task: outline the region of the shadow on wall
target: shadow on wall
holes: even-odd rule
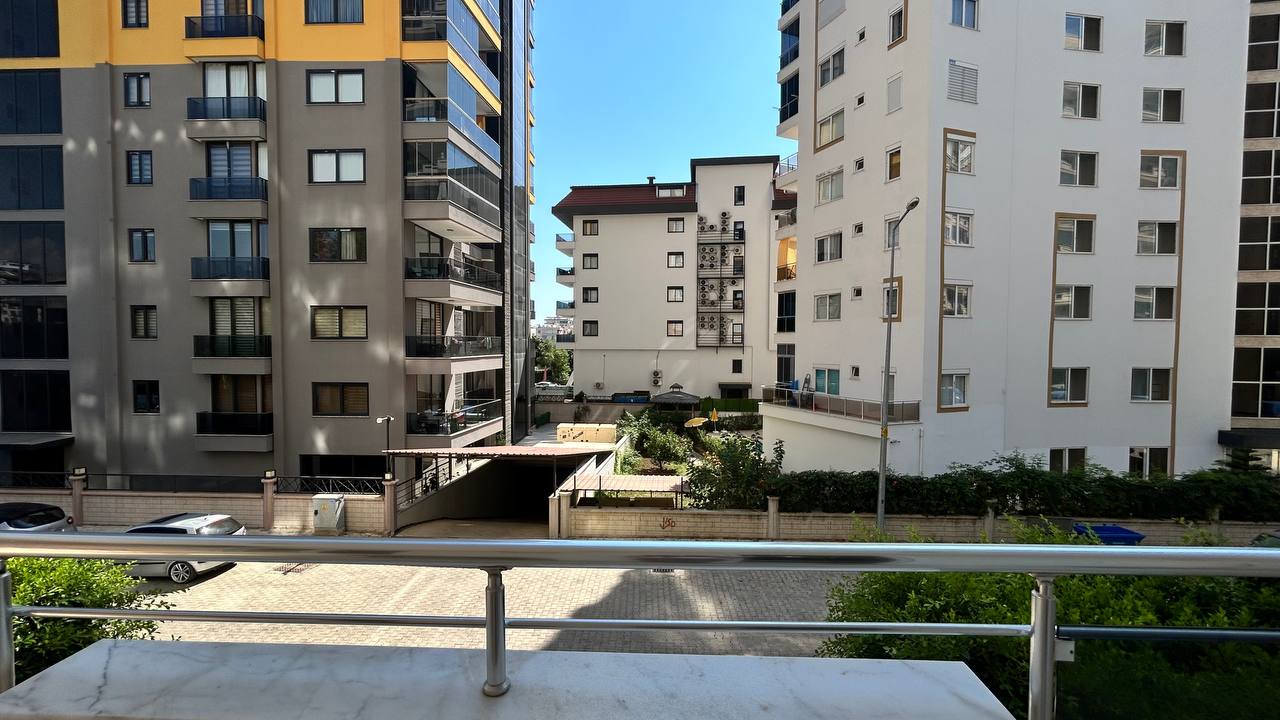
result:
[[[827,590],[844,575],[837,573],[788,571],[672,571],[632,570],[624,573],[614,587],[597,602],[574,611],[573,618],[614,619],[824,621]],[[813,656],[825,635],[725,632],[657,631],[603,631],[561,630],[544,645],[543,650],[775,656]]]

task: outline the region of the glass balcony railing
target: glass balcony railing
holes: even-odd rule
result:
[[[780,160],[775,171],[775,177],[780,178],[798,169],[798,152]]]
[[[190,200],[254,200],[263,201],[267,200],[267,182],[264,178],[250,177],[206,177],[206,178],[190,178]]]
[[[496,95],[500,94],[499,81],[490,67],[484,62],[475,46],[468,40],[467,35],[460,30],[449,16],[436,13],[432,14],[402,16],[402,40],[410,42],[445,40],[457,51],[467,65],[480,79],[487,88]]]
[[[413,280],[451,280],[498,291],[502,290],[502,276],[497,272],[453,259],[441,257],[426,257],[422,258],[405,258],[405,278]]]
[[[404,111],[403,120],[407,122],[448,122],[464,134],[492,159],[496,162],[501,162],[501,150],[498,142],[481,128],[472,115],[466,112],[452,100],[444,98],[406,98],[404,102]]]
[[[785,406],[811,412],[860,420],[879,422],[881,417],[881,402],[877,400],[861,400],[803,390],[796,390],[783,386],[763,386],[762,391],[763,402],[773,405]],[[889,423],[920,422],[920,401],[892,402],[888,404],[888,419]]]
[[[406,336],[406,356],[414,358],[446,358],[483,356],[501,353],[501,337],[463,336]]]
[[[575,235],[572,233],[561,233],[556,235],[556,243],[571,243],[575,242]]]
[[[455,434],[476,426],[503,417],[504,402],[500,400],[478,399],[465,399],[453,410],[431,408],[407,413],[406,424],[406,432],[411,435],[423,435],[446,436]]]
[[[798,96],[783,104],[779,111],[779,124],[783,123],[798,114],[799,101]]]
[[[556,310],[568,310],[575,309],[575,301],[556,301]]]
[[[793,208],[777,214],[775,217],[777,221],[779,230],[794,226],[797,222],[797,210]]]
[[[799,0],[781,0],[781,10],[780,14],[784,16],[787,12],[798,4]]]
[[[269,280],[269,259],[262,257],[192,257],[191,278],[195,280]]]
[[[257,97],[194,97],[187,100],[187,120],[256,119],[266,121],[266,101]]]
[[[556,271],[557,277],[567,277],[572,278],[575,274],[575,268],[569,267],[571,268],[557,268]]]
[[[264,358],[271,357],[271,336],[263,335],[196,335],[193,344],[193,356],[200,358]]]
[[[573,343],[575,342],[575,334],[571,333],[565,334],[557,334],[555,337],[555,342],[560,344]]]
[[[404,179],[404,200],[409,201],[448,201],[469,212],[496,227],[500,227],[500,212],[497,206],[489,202],[473,191],[452,178],[445,176],[433,177],[409,177]]]
[[[780,69],[785,68],[793,62],[797,60],[799,56],[799,45],[797,44],[783,50],[780,56]]]
[[[186,17],[186,37],[190,39],[215,38],[253,37],[264,39],[264,23],[262,18],[254,15],[210,15]]]
[[[203,435],[269,435],[273,433],[273,415],[269,413],[204,412],[196,412],[196,433]]]

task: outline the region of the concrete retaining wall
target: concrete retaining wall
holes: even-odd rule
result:
[[[135,525],[163,516],[186,512],[225,513],[250,528],[262,528],[262,496],[258,494],[208,493],[159,493],[124,491],[85,491],[84,496],[85,517],[79,524],[119,526]]]
[[[275,516],[274,531],[278,533],[310,533],[314,531],[312,501],[310,495],[278,494],[275,499]],[[383,497],[378,495],[345,495],[347,532],[354,533],[383,534]]]
[[[550,412],[552,424],[577,422],[588,423],[616,423],[627,411],[636,414],[650,406],[646,404],[624,403],[593,403],[535,402],[535,415]],[[586,407],[586,415],[582,419],[575,418],[576,410],[582,407]]]
[[[22,489],[12,490],[0,490],[0,502],[30,502],[56,505],[69,515],[73,514],[72,499],[72,492],[68,489]],[[74,518],[76,524],[85,524],[82,518]]]

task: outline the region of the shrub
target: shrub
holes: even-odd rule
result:
[[[655,428],[645,439],[644,443],[646,456],[658,463],[659,467],[665,469],[668,464],[685,461],[692,453],[692,443],[688,438],[682,437],[667,429]]]
[[[14,558],[7,562],[13,581],[13,601],[15,605],[63,607],[132,608],[163,608],[169,605],[154,596],[137,591],[140,581],[128,575],[124,566],[107,561],[37,558]],[[152,639],[157,631],[158,623],[146,621],[42,619],[38,618],[14,618],[17,678],[19,682],[101,639],[109,638]]]
[[[705,509],[745,509],[760,510],[766,507],[766,496],[776,491],[783,461],[783,448],[781,442],[776,443],[771,454],[767,456],[759,439],[733,434],[709,436],[707,442],[710,454],[690,467],[688,477],[688,494],[693,506]]]

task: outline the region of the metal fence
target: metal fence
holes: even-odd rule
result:
[[[795,408],[806,411],[860,420],[880,422],[881,401],[876,400],[865,400],[849,398],[804,390],[794,390],[785,387],[763,386],[762,391],[763,402],[768,404]],[[920,422],[920,401],[908,402],[891,402],[888,406],[889,423]]]
[[[17,471],[5,471],[0,473],[0,487],[10,488],[60,489],[69,487],[67,472],[39,472]]]
[[[359,494],[382,495],[384,491],[383,478],[346,477],[279,476],[277,480],[276,493],[281,494],[302,494],[306,495],[323,494]]]
[[[694,542],[652,541],[491,541],[243,536],[239,537],[0,533],[0,557],[61,557],[126,560],[142,557],[179,557],[194,561],[363,564],[476,569],[487,573],[484,616],[449,616],[145,609],[70,608],[12,605],[12,578],[0,565],[0,691],[14,686],[13,618],[115,619],[425,627],[484,628],[487,676],[482,691],[498,697],[509,690],[505,641],[507,630],[552,630],[816,633],[826,635],[899,635],[1027,638],[1030,642],[1028,716],[1032,720],[1053,719],[1057,652],[1068,636],[1081,637],[1086,628],[1059,628],[1054,579],[1068,575],[1200,576],[1280,577],[1280,553],[1263,548],[1127,548],[1088,546],[963,545],[941,544]],[[1035,577],[1029,624],[752,621],[713,621],[507,617],[503,572],[516,568],[583,568],[875,572],[1027,573]],[[1114,627],[1109,632],[1150,634],[1155,629]],[[1183,628],[1177,631],[1191,638],[1196,629]]]

